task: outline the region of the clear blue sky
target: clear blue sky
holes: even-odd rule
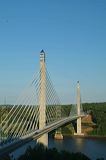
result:
[[[46,59],[47,67],[50,73],[51,78],[58,93],[61,98],[63,103],[71,103],[75,102],[75,88],[77,80],[79,80],[81,85],[81,93],[83,102],[93,102],[106,101],[106,0],[0,0],[0,103],[2,103],[6,95],[7,103],[13,102],[23,89],[26,85],[32,78],[32,75],[36,72],[39,62],[39,53],[41,49],[44,49],[46,53]]]

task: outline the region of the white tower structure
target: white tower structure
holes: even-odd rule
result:
[[[78,80],[77,82],[77,115],[80,116],[81,115],[81,104],[79,103],[81,103],[80,90],[80,84]],[[77,121],[77,133],[74,134],[76,135],[83,135],[82,131],[81,130],[81,117],[78,118]]]
[[[39,106],[40,104],[39,108],[40,106],[39,111],[39,128],[40,130],[44,128],[46,125],[46,71],[45,56],[45,52],[42,50],[40,53],[40,86],[39,101]],[[42,143],[46,146],[48,146],[48,134],[45,134],[39,138],[38,141],[40,143]]]

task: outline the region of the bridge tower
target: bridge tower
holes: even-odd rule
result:
[[[39,128],[40,130],[44,128],[46,125],[46,71],[45,56],[45,52],[42,50],[40,53],[40,86],[39,101]],[[38,139],[38,142],[44,144],[46,146],[48,146],[48,135],[47,133],[43,135]]]
[[[79,103],[81,103],[80,90],[80,84],[78,80],[77,82],[77,115],[80,116],[81,115],[81,104]],[[78,118],[77,121],[77,133],[74,134],[76,135],[83,135],[82,131],[81,130],[81,117]]]

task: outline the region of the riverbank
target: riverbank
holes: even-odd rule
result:
[[[69,137],[76,138],[76,137],[81,138],[87,138],[100,139],[105,139],[106,141],[106,136],[94,135],[73,135],[67,134],[63,134],[63,138],[65,135],[65,137]]]
[[[66,133],[68,134],[62,134],[63,136],[63,140],[65,136],[66,137],[77,138],[77,137],[80,138],[84,138],[87,139],[85,138],[89,139],[87,138],[92,139],[102,139],[106,140],[106,136],[94,135],[73,135]],[[50,136],[54,137],[55,134],[51,134]]]

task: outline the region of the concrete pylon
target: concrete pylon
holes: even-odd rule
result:
[[[80,95],[80,84],[78,80],[77,83],[77,115],[79,116],[81,115],[80,111],[81,109],[80,106],[81,108],[80,103],[81,98]],[[76,135],[83,135],[82,131],[81,130],[81,117],[78,118],[77,121],[77,133],[74,134]]]
[[[44,128],[46,125],[46,71],[45,56],[45,52],[42,50],[40,53],[40,90],[39,103],[40,107],[39,105],[39,128],[40,130]],[[43,145],[48,146],[48,134],[45,134],[39,138],[38,141],[40,143],[45,144]]]

